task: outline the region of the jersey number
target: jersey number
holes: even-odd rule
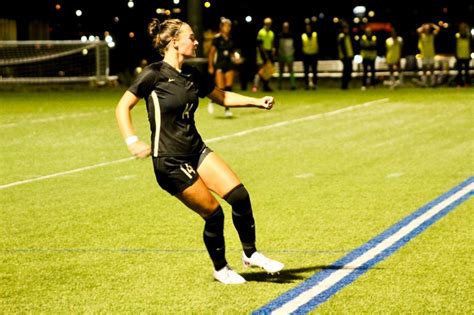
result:
[[[188,177],[191,179],[192,179],[192,174],[195,174],[196,172],[190,164],[186,163],[185,163],[181,165],[180,164],[180,168],[183,173]]]
[[[193,104],[191,103],[187,103],[184,110],[182,114],[182,119],[190,119],[190,111],[192,110],[193,106]]]

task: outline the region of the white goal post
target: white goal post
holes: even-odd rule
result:
[[[111,81],[115,81],[118,77],[109,75],[109,48],[106,42],[97,40],[91,41],[69,40],[71,41],[0,41],[0,83],[59,83],[82,82],[89,82],[101,85]]]

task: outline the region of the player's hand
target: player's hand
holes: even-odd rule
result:
[[[211,65],[211,66],[208,67],[208,71],[210,75],[214,75],[214,70],[215,72],[214,68],[215,67]]]
[[[271,96],[266,96],[260,99],[260,101],[261,104],[258,106],[261,108],[269,110],[272,109],[272,108],[274,104],[274,98]]]
[[[138,141],[128,146],[128,148],[132,155],[133,155],[137,158],[142,159],[146,158],[151,154],[151,150],[150,146],[142,141]]]

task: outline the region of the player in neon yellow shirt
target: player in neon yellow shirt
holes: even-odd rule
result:
[[[275,47],[274,43],[275,37],[274,32],[271,30],[272,22],[271,18],[268,17],[264,19],[264,24],[263,28],[259,30],[257,37],[257,66],[259,70],[268,62],[273,64],[273,61],[275,53]],[[260,77],[258,73],[255,75],[254,82],[253,91],[257,91],[259,85],[260,79],[262,80],[263,90],[266,91],[272,91],[269,85],[269,78]]]
[[[370,86],[375,86],[376,79],[375,76],[375,62],[377,55],[377,38],[372,32],[371,28],[367,27],[365,30],[365,34],[361,36],[360,44],[361,54],[363,62],[363,71],[362,86],[362,90],[366,89],[368,78],[368,72],[371,72],[370,82]]]
[[[309,73],[310,67],[312,72],[312,89],[316,89],[317,84],[318,60],[319,45],[318,44],[318,36],[317,32],[312,30],[312,27],[310,23],[305,23],[305,32],[301,35],[302,49],[302,53],[304,70],[305,88],[309,90],[310,84]]]
[[[425,23],[417,29],[419,36],[418,46],[422,59],[422,76],[421,80],[423,85],[427,85],[427,75],[429,74],[431,77],[431,85],[434,86],[436,81],[435,70],[435,63],[434,59],[435,55],[435,37],[439,33],[440,29],[438,26],[432,23]]]
[[[390,74],[390,87],[394,89],[397,85],[402,83],[402,73],[401,64],[400,59],[401,61],[401,55],[403,44],[403,39],[399,36],[397,36],[397,31],[393,28],[391,32],[391,36],[385,41],[386,47],[386,61]],[[398,79],[394,78],[396,73],[398,74]]]

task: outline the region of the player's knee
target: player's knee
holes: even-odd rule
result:
[[[251,211],[251,206],[249,193],[246,189],[243,184],[239,184],[223,197],[233,208],[233,213],[237,215],[244,215]]]
[[[221,234],[222,234],[224,223],[224,213],[220,205],[218,208],[214,210],[215,211],[210,214],[204,218],[205,222],[204,232],[204,236],[211,237],[216,237]]]

